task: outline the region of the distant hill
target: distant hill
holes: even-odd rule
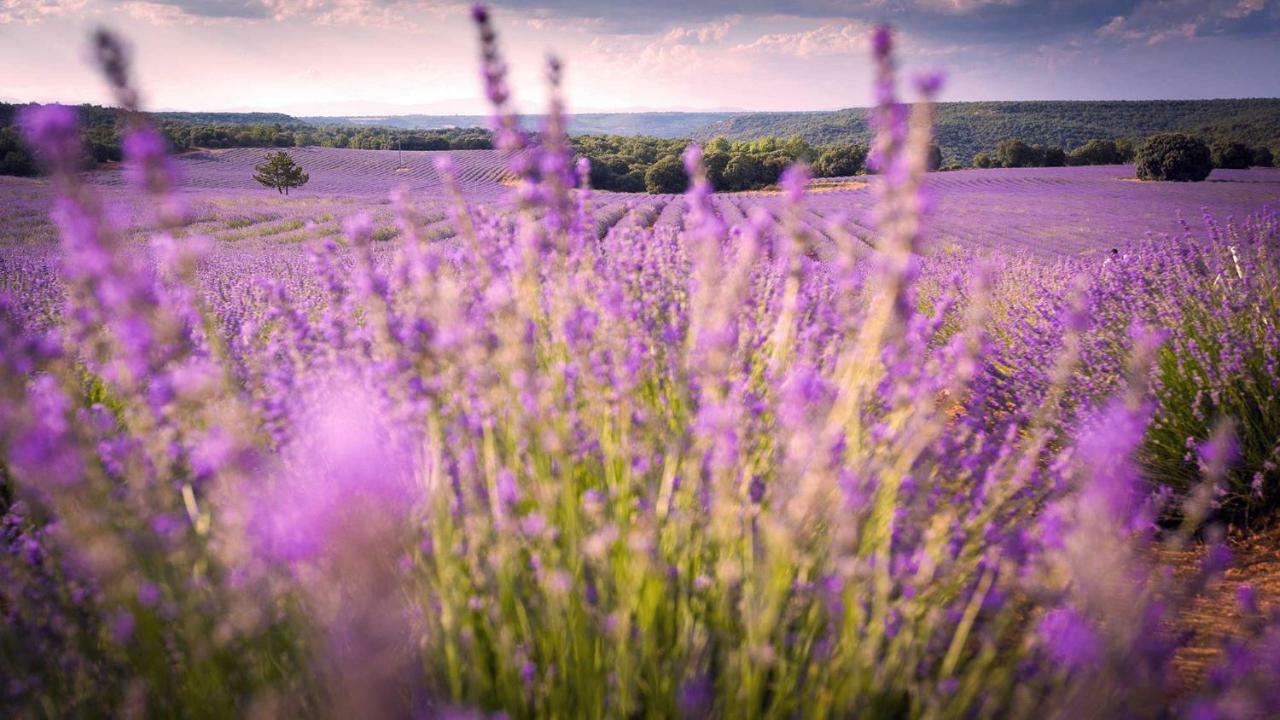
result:
[[[576,135],[641,135],[665,138],[688,138],[701,128],[736,117],[736,113],[720,112],[643,112],[639,113],[586,113],[571,115],[569,121],[569,133]],[[297,118],[300,121],[316,125],[330,125],[384,127],[404,129],[432,129],[488,127],[488,116],[470,115],[393,115],[389,116],[314,116]],[[523,115],[520,120],[524,126],[534,130],[541,126],[544,115]]]
[[[162,120],[181,122],[207,124],[256,124],[273,123],[294,125],[303,123],[300,119],[283,113],[255,112],[152,112],[151,115]]]
[[[1280,146],[1280,99],[1241,99],[1235,100],[1153,101],[1036,101],[941,103],[937,109],[936,137],[947,161],[967,164],[976,152],[992,152],[1000,140],[1013,137],[1029,143],[1059,146],[1069,150],[1091,139],[1139,138],[1159,132],[1178,131],[1242,141],[1252,145]],[[797,135],[814,144],[837,142],[866,143],[870,137],[865,107],[827,112],[781,112],[736,114],[697,129],[690,135],[697,141],[721,136],[732,139],[754,139],[767,136],[787,137]]]
[[[937,108],[936,136],[946,162],[968,165],[976,152],[993,152],[998,142],[1008,138],[1070,150],[1092,139],[1140,139],[1158,132],[1182,131],[1213,139],[1240,141],[1254,147],[1267,146],[1280,156],[1280,98],[1176,101],[1025,101],[942,103]],[[176,148],[197,147],[337,146],[364,149],[432,149],[489,147],[487,134],[466,128],[485,128],[489,118],[475,115],[294,116],[280,113],[235,112],[153,112]],[[736,140],[798,136],[816,146],[839,142],[868,143],[870,136],[865,107],[823,112],[680,112],[586,113],[570,116],[569,131],[574,135],[650,136],[654,138],[704,141],[718,136]],[[119,159],[118,109],[84,104],[78,108],[93,155],[98,161]],[[6,163],[0,174],[31,174],[36,169],[10,126],[21,105],[0,102],[0,160]],[[541,127],[544,115],[525,115],[520,121],[531,130]]]

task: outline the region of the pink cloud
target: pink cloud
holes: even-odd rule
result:
[[[763,35],[752,42],[741,44],[731,48],[731,52],[750,53],[756,52],[787,55],[804,58],[851,54],[865,52],[869,41],[870,27],[860,23],[849,22],[845,23],[827,23],[811,30],[788,33],[774,33]]]
[[[47,18],[73,13],[78,11],[84,7],[86,0],[0,0],[0,24],[18,23],[27,24],[33,24]]]

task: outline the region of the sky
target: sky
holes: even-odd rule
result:
[[[511,70],[516,103],[524,112],[538,112],[545,96],[543,70],[549,52],[563,60],[570,111],[707,110],[819,110],[868,105],[870,97],[869,33],[877,22],[893,24],[906,70],[944,70],[948,79],[942,100],[1118,99],[1280,97],[1280,0],[494,0],[490,5]],[[105,102],[106,90],[88,62],[87,34],[101,24],[128,38],[147,108],[161,110],[220,111],[277,111],[300,115],[483,114],[477,70],[477,44],[467,4],[446,0],[0,0],[0,101]]]

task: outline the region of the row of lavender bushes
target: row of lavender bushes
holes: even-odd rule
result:
[[[895,100],[889,31],[877,30],[876,250],[832,224],[838,246],[820,262],[803,219],[805,170],[786,174],[787,211],[729,228],[714,212],[697,148],[685,154],[692,182],[686,227],[596,236],[590,192],[569,191],[588,169],[573,166],[554,101],[543,143],[532,147],[510,114],[504,66],[487,12],[477,8],[487,91],[497,110],[497,138],[520,177],[514,213],[482,212],[456,197],[452,242],[427,242],[409,199],[395,199],[402,239],[394,253],[371,243],[369,219],[357,216],[302,263],[250,266],[197,239],[173,240],[184,214],[160,136],[135,112],[124,149],[135,183],[155,196],[157,233],[145,248],[133,246],[78,174],[75,117],[57,106],[32,111],[23,124],[56,183],[62,247],[56,311],[18,295],[0,301],[0,477],[5,512],[0,559],[0,709],[24,715],[451,717],[500,712],[512,717],[1253,717],[1279,709],[1280,626],[1242,590],[1242,634],[1201,689],[1179,693],[1177,614],[1221,572],[1228,556],[1216,545],[1197,576],[1176,582],[1153,558],[1159,545],[1178,547],[1227,500],[1260,506],[1275,495],[1277,227],[1273,216],[1171,242],[1148,241],[1102,263],[922,255],[923,179],[936,78],[924,78],[913,110]],[[95,48],[123,108],[138,104],[118,42],[101,33]],[[1155,531],[1170,508],[1191,520],[1181,531]],[[1172,492],[1153,492],[1150,476],[1178,478]]]

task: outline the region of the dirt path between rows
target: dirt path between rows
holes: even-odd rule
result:
[[[1232,552],[1232,561],[1223,580],[1182,612],[1175,622],[1174,631],[1189,631],[1193,636],[1175,655],[1175,665],[1184,691],[1189,693],[1202,686],[1209,668],[1220,658],[1223,639],[1243,633],[1242,621],[1236,595],[1241,585],[1247,583],[1254,588],[1264,613],[1273,608],[1280,607],[1280,525],[1264,531],[1255,533],[1237,533],[1229,537],[1228,543]],[[1163,551],[1160,558],[1172,567],[1178,577],[1189,577],[1195,574],[1207,550],[1206,546],[1199,544],[1184,551]]]

